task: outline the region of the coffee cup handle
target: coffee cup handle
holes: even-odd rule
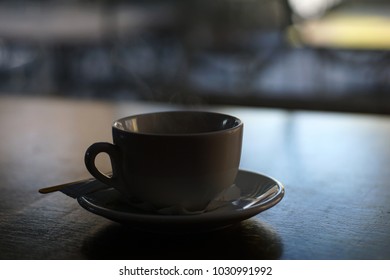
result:
[[[119,152],[117,146],[109,143],[103,142],[99,142],[91,145],[86,151],[84,160],[87,170],[97,179],[103,183],[107,185],[115,188],[119,187],[120,176],[119,161]],[[101,172],[99,170],[96,166],[95,162],[96,156],[101,153],[107,153],[111,161],[112,171],[112,177],[108,176]]]

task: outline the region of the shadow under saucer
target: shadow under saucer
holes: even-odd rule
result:
[[[250,219],[226,228],[216,231],[205,233],[165,234],[140,231],[124,225],[118,224],[111,224],[103,229],[95,235],[85,239],[82,248],[83,252],[88,259],[190,259],[198,260],[229,259],[276,259],[280,258],[283,248],[281,239],[277,233],[268,225],[255,219]]]

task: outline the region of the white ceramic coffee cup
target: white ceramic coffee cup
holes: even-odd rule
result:
[[[194,211],[204,209],[211,200],[216,197],[219,193],[233,184],[239,168],[241,152],[243,131],[243,123],[238,118],[224,114],[210,112],[188,111],[173,111],[142,114],[123,118],[114,122],[112,127],[113,143],[96,143],[91,145],[86,152],[85,157],[86,167],[93,176],[102,182],[116,189],[128,198],[135,199],[149,203],[157,208],[169,207],[178,205],[188,210]],[[95,164],[95,158],[100,153],[107,153],[111,161],[113,172],[112,177],[107,176],[99,171]]]

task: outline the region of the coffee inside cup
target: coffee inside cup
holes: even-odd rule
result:
[[[238,119],[225,115],[212,113],[196,112],[184,112],[179,111],[175,112],[166,113],[164,112],[158,113],[141,115],[137,115],[132,117],[119,120],[114,123],[114,127],[126,131],[144,134],[162,134],[167,135],[190,134],[196,134],[209,133],[232,128],[237,126],[241,123]]]

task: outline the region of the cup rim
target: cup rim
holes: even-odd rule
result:
[[[203,136],[208,135],[223,134],[231,131],[236,130],[243,126],[243,122],[237,117],[228,114],[216,112],[209,111],[195,110],[171,110],[167,111],[160,111],[145,113],[141,113],[120,118],[116,120],[112,123],[112,128],[122,133],[125,133],[137,135],[157,136],[164,137],[174,137]],[[183,133],[182,134],[168,133],[162,133],[140,132],[132,131],[123,129],[115,125],[118,123],[129,119],[136,118],[141,116],[163,114],[181,114],[186,113],[205,114],[223,116],[231,118],[235,120],[234,126],[225,129],[205,132]]]

